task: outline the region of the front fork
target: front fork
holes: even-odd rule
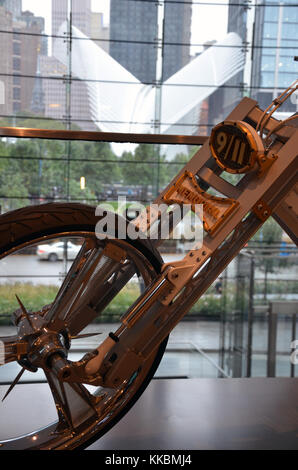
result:
[[[55,372],[65,381],[70,382],[78,382],[111,388],[115,388],[133,375],[156,349],[159,345],[161,340],[152,348],[150,344],[160,330],[166,314],[167,306],[159,302],[172,287],[170,283],[167,279],[167,271],[158,276],[130,308],[122,319],[121,325],[115,333],[110,333],[108,337],[100,344],[98,348],[91,352],[86,354],[80,361],[76,362],[64,361],[64,364],[60,361],[61,368]],[[169,332],[165,332],[166,337]]]

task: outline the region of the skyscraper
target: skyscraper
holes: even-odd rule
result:
[[[208,108],[208,114],[204,115],[204,123],[201,117],[201,125],[207,124],[206,129],[208,129],[207,135],[209,134],[213,125],[216,124],[225,118],[241,100],[243,96],[244,78],[244,70],[241,70],[208,98],[208,102],[204,105]],[[246,45],[247,33],[247,8],[243,1],[244,0],[230,0],[231,5],[229,6],[228,13],[228,19],[227,32],[233,32],[239,35],[243,42],[243,49],[252,45]]]
[[[110,7],[110,55],[140,80],[144,83],[151,83],[156,80],[157,41],[158,31],[158,7],[157,2],[135,2],[128,0],[111,0]],[[191,15],[191,2],[166,2],[164,10],[164,20],[163,37],[164,41],[163,54],[163,81],[168,78],[189,62]]]
[[[92,11],[91,18],[91,38],[95,40],[96,44],[99,46],[108,53],[109,53],[109,27],[103,24],[103,13],[93,12]]]
[[[297,78],[298,74],[298,62],[294,62],[294,56],[298,56],[298,9],[294,0],[289,0],[284,4],[276,0],[270,0],[270,2],[266,1],[266,7],[257,7],[255,17],[254,47],[255,46],[252,67],[252,76],[251,80],[252,90],[252,97],[259,101],[260,106],[264,108]],[[297,111],[297,105],[294,99],[290,99],[280,108],[281,112],[292,113]]]
[[[156,62],[157,54],[156,41],[158,32],[157,17],[158,10],[157,3],[125,0],[111,0],[110,5],[110,55],[130,72],[138,79],[144,83],[150,83],[154,81],[156,77]]]
[[[14,19],[18,18],[21,14],[22,8],[22,0],[0,0],[0,6],[2,6],[8,11],[12,14],[13,18]]]
[[[0,6],[0,25],[1,31],[0,36],[1,50],[3,51],[0,55],[0,71],[1,89],[4,94],[1,100],[0,107],[0,115],[3,116],[12,115],[12,85],[13,81],[12,72],[13,62],[11,58],[13,50],[13,45],[12,34],[8,34],[2,31],[10,31],[12,27],[12,16],[11,12],[7,11],[4,6]]]
[[[70,109],[66,110],[66,88],[63,80],[54,80],[54,77],[62,77],[64,68],[64,74],[69,74],[63,65],[53,57],[44,57],[41,63],[41,71],[48,70],[48,74],[53,78],[43,80],[44,93],[45,97],[45,105],[46,115],[58,119],[70,119],[85,130],[95,130],[96,128],[91,119],[87,89],[86,84],[82,81],[76,79],[71,81],[71,92]],[[91,21],[92,17],[91,8],[91,0],[72,0],[71,4],[72,22],[72,26],[77,28],[88,37],[91,37]],[[68,20],[68,0],[52,0],[52,35],[57,35],[62,24]],[[72,39],[73,43],[80,40],[73,35]]]
[[[166,80],[189,62],[190,58],[191,24],[192,10],[191,1],[184,2],[182,1],[178,3],[177,0],[168,0],[165,4],[164,19],[164,41],[165,43],[163,53],[163,80]]]
[[[298,10],[296,6],[296,0],[288,0],[285,5],[278,0],[265,0],[261,5],[251,6],[249,11],[247,6],[243,5],[242,0],[232,0],[229,7],[228,30],[235,32],[243,39],[243,48],[247,49],[246,68],[250,73],[240,72],[209,98],[209,123],[213,124],[223,119],[243,97],[246,88],[250,97],[258,101],[260,107],[264,109],[286,88],[298,77],[298,62],[294,62],[294,56],[298,56]],[[293,95],[291,99],[287,100],[276,114],[276,118],[284,118],[298,110],[298,102]],[[239,6],[234,4],[239,2]]]
[[[79,29],[85,34],[90,37],[91,23],[91,0],[72,0],[71,4],[72,12],[72,24]],[[57,35],[59,29],[62,23],[66,21],[68,17],[68,0],[52,0],[52,34]]]
[[[4,116],[30,110],[32,99],[32,92],[34,85],[34,78],[37,67],[37,56],[41,46],[41,39],[40,35],[44,26],[43,18],[35,17],[31,12],[20,13],[21,2],[3,1],[0,7],[0,25],[2,31],[0,35],[1,51],[0,64],[0,68],[3,75],[0,78],[4,84],[5,90],[5,103],[0,106],[0,113]]]

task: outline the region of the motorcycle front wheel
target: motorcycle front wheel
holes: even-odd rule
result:
[[[65,279],[47,305],[39,304],[36,298],[28,311],[17,292],[20,308],[12,313],[13,318],[24,323],[29,322],[35,331],[31,337],[38,337],[40,333],[38,325],[48,317],[52,305],[58,305],[53,314],[56,318],[49,318],[49,324],[59,325],[62,319],[67,324],[69,337],[75,338],[80,336],[81,332],[113,303],[115,296],[121,294],[124,299],[134,301],[141,292],[143,287],[149,284],[160,271],[162,260],[159,254],[148,240],[112,239],[98,241],[95,232],[95,227],[100,218],[95,215],[94,208],[86,205],[73,203],[53,203],[16,210],[0,216],[0,274],[8,274],[2,276],[2,285],[9,279],[10,287],[16,290],[21,289],[19,281],[12,283],[18,278],[16,273],[9,273],[10,266],[16,266],[20,253],[26,261],[25,253],[37,253],[41,260],[33,259],[34,265],[44,267],[35,263],[47,263],[41,259],[48,255],[43,253],[56,241],[58,250],[68,246],[69,240],[82,246],[78,257],[70,264],[65,260]],[[38,429],[31,429],[22,435],[0,437],[0,450],[20,449],[57,450],[85,448],[104,434],[124,416],[143,393],[155,373],[164,353],[168,339],[167,337],[142,365],[114,389],[89,387],[81,383],[69,383],[56,376],[48,363],[42,368],[50,388],[57,412],[57,420]],[[68,286],[75,274],[83,272],[82,264],[92,263],[94,258],[99,260],[94,271],[101,281],[97,284],[92,283],[92,304],[102,306],[86,312],[83,308],[72,309],[60,308],[64,296],[68,294]],[[0,340],[5,349],[5,364],[16,363],[27,370],[34,369],[22,348],[23,339],[19,332],[12,336],[0,336]],[[104,251],[107,243],[126,254],[120,265]],[[1,419],[2,436],[10,419],[5,411],[6,399],[0,406],[0,417],[4,411],[5,420]],[[82,291],[81,298],[88,294],[88,282],[86,286],[76,285]],[[33,287],[25,284],[26,294]],[[9,400],[14,399],[14,390],[11,390]],[[81,278],[81,283],[86,282],[84,276],[80,274]],[[43,332],[48,326],[47,322],[43,324]],[[30,405],[34,408],[34,394]],[[57,336],[63,334],[57,328]],[[59,262],[48,265],[52,268],[55,264],[64,262]],[[32,276],[38,278],[38,274],[34,272]],[[51,347],[44,343],[44,348]],[[23,419],[20,413],[19,420]]]

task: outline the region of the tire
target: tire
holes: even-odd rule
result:
[[[57,262],[58,258],[57,254],[55,253],[50,253],[48,257],[48,261],[53,262]]]
[[[95,208],[86,205],[73,203],[51,203],[38,206],[28,207],[0,215],[0,259],[21,247],[29,244],[46,236],[57,235],[67,232],[77,233],[88,232],[94,233],[96,223],[100,220],[95,214]],[[41,448],[50,449],[70,449],[85,448],[107,432],[112,427],[128,412],[145,390],[155,373],[164,353],[168,340],[168,336],[145,363],[144,372],[146,376],[142,376],[136,380],[137,384],[133,386],[132,396],[124,402],[124,406],[113,416],[105,422],[103,426],[79,439],[71,439],[68,445],[64,444],[60,448],[57,442],[54,446],[42,447],[31,445],[30,449],[37,449]],[[149,262],[157,274],[161,271],[162,260],[158,252],[152,245],[149,240],[130,240],[125,240],[140,252]],[[5,441],[6,445],[0,446],[1,450],[20,448],[16,439],[15,441]]]

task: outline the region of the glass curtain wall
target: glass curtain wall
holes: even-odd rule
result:
[[[45,0],[41,3],[30,0],[0,0],[0,125],[5,126],[17,126],[53,129],[77,129],[93,131],[184,134],[208,134],[213,125],[223,119],[243,97],[249,95],[265,106],[296,78],[298,70],[298,63],[293,60],[298,53],[297,7],[294,0],[281,3],[276,1],[248,2],[241,0],[210,2],[167,0],[157,2],[150,0],[107,0],[99,2],[88,0]],[[17,141],[2,139],[0,144],[1,182],[0,200],[2,211],[47,200],[84,200],[94,202],[108,198],[106,183],[114,195],[122,186],[126,192],[134,191],[130,169],[146,164],[149,177],[138,181],[148,189],[142,192],[142,199],[150,200],[166,183],[168,174],[176,173],[194,150],[187,147],[153,147],[94,144]],[[287,115],[297,111],[297,94],[282,107],[282,114]],[[81,175],[87,180],[85,193],[80,190]]]
[[[0,0],[0,126],[130,133],[209,135],[212,126],[224,119],[245,95],[257,99],[263,108],[297,77],[298,69],[298,19],[296,0],[277,1],[215,0],[206,1],[188,0],[45,0]],[[77,201],[95,205],[102,201],[114,205],[120,196],[130,200],[149,204],[197,150],[194,146],[134,145],[93,142],[1,138],[0,143],[0,203],[2,213],[20,207],[52,201]],[[250,309],[249,298],[242,296],[252,285],[250,268],[237,261],[211,288],[203,299],[190,312],[193,321],[200,321],[200,334],[189,344],[188,330],[183,326],[175,340],[172,363],[177,360],[176,351],[191,349],[193,353],[181,364],[182,375],[192,376],[200,372],[198,363],[188,358],[202,357],[202,369],[207,376],[265,374],[264,363],[259,368],[257,362],[267,348],[250,341],[248,323]],[[265,317],[270,300],[275,294],[287,299],[294,294],[297,273],[295,257],[291,257],[288,279],[284,273],[280,284],[275,271],[264,271],[262,263],[255,273],[253,302],[261,323]],[[277,252],[283,240],[283,233],[270,226],[259,234],[253,243],[265,246],[275,243]],[[279,115],[284,118],[298,111],[298,94],[294,95],[281,109]],[[187,247],[179,242],[164,247],[164,257],[167,262],[177,251],[181,257]],[[1,321],[6,325],[5,316],[11,301],[11,288],[3,287],[2,296],[6,299],[0,310]],[[62,267],[58,263],[49,269],[41,263],[45,278],[61,278]],[[14,267],[9,276],[14,284],[19,282]],[[7,274],[7,267],[0,268],[0,285]],[[49,301],[55,290],[42,294]],[[265,333],[260,322],[260,335]],[[202,354],[208,349],[208,359]]]

